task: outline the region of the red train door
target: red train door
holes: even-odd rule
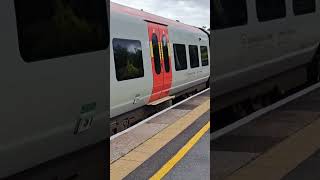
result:
[[[149,102],[152,102],[167,96],[169,95],[169,92],[172,82],[171,60],[169,52],[169,40],[167,27],[165,26],[153,23],[148,23],[148,28],[150,45],[151,57],[153,77],[153,87],[152,94],[150,98]]]
[[[161,95],[161,98],[168,96],[169,94],[170,89],[172,85],[172,73],[171,64],[170,45],[168,31],[167,27],[159,25],[159,30],[160,38],[162,53],[163,74],[164,78],[163,87]]]

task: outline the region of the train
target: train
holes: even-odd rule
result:
[[[213,0],[211,4],[212,13],[210,33],[203,29],[114,3],[103,0],[89,2],[85,0],[50,0],[46,1],[36,0],[1,0],[0,19],[2,23],[0,38],[1,57],[0,78],[2,83],[0,97],[2,105],[0,109],[1,120],[0,155],[0,179],[10,176],[19,179],[71,179],[79,176],[79,170],[101,170],[96,165],[103,167],[109,135],[106,130],[110,126],[110,134],[114,134],[137,122],[145,114],[181,96],[200,91],[211,86],[212,110],[216,111],[245,100],[273,90],[286,91],[297,86],[306,80],[310,82],[320,82],[320,26],[318,22],[320,17],[320,0]]]
[[[32,0],[28,1],[14,0],[1,0],[0,5],[0,19],[2,23],[0,37],[0,56],[1,106],[0,111],[1,119],[0,133],[0,178],[32,180],[43,179],[106,179],[104,166],[106,157],[108,137],[107,131],[108,123],[108,95],[109,89],[107,85],[109,80],[106,74],[108,72],[109,42],[108,8],[110,3],[105,0],[88,1],[84,0]]]
[[[210,36],[208,32],[204,29],[184,24],[176,20],[171,20],[140,10],[135,9],[111,2],[110,9],[110,113],[111,121],[110,125],[111,135],[119,132],[138,121],[145,114],[151,110],[182,95],[203,90],[209,86],[210,70],[210,49],[209,44]]]
[[[236,1],[218,0],[211,1],[211,28],[210,32],[212,61],[211,66],[211,94],[213,111],[216,112],[243,102],[247,105],[254,103],[260,99],[261,104],[264,95],[270,93],[281,95],[297,87],[306,82],[319,82],[320,76],[320,24],[318,23],[320,18],[320,0],[240,0]]]

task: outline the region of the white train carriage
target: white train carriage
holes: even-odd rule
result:
[[[231,0],[214,0],[211,4],[213,13],[212,18],[212,50],[213,60],[211,68],[213,79],[212,97],[217,99],[215,108],[223,107],[245,98],[254,97],[257,93],[261,93],[269,88],[277,87],[281,89],[291,83],[291,87],[302,78],[303,74],[296,75],[285,73],[296,71],[300,68],[300,72],[308,70],[308,78],[311,82],[319,80],[320,64],[320,51],[319,47],[320,37],[320,0],[239,0],[235,1]],[[260,86],[261,88],[248,91],[249,88],[256,87],[262,82],[269,82],[268,86]],[[279,77],[286,74],[287,78],[268,80],[274,77]],[[238,95],[242,97],[236,97]]]
[[[107,120],[107,87],[108,79],[106,75],[108,54],[107,49],[109,41],[108,22],[105,0],[90,1],[82,0],[71,0],[67,1],[61,0],[32,0],[28,1],[18,0],[0,0],[0,19],[1,23],[0,40],[0,75],[1,89],[0,98],[1,102],[0,111],[0,179],[24,171],[15,178],[20,179],[56,179],[72,177],[75,169],[82,167],[86,163],[81,163],[74,159],[65,158],[66,161],[71,161],[79,166],[70,166],[65,161],[65,166],[61,168],[58,164],[49,167],[47,162],[67,154],[72,154],[79,150],[106,140],[107,136],[106,128],[108,124]],[[36,175],[36,166],[45,164],[39,173],[42,178]],[[100,156],[102,162],[104,154],[94,154]],[[106,147],[105,142],[102,146]]]
[[[210,75],[209,37],[203,30],[175,21],[166,19],[161,17],[113,3],[111,3],[110,30],[110,58],[110,83],[111,89],[110,112],[111,118],[114,118],[147,105],[154,104],[165,101],[178,94],[190,88],[200,88],[200,85],[206,84]]]

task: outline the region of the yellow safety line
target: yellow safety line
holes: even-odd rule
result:
[[[164,165],[162,167],[158,172],[151,177],[150,180],[156,180],[161,179],[181,160],[191,149],[200,139],[210,128],[210,121],[186,143],[172,158]]]
[[[128,154],[124,155],[119,159],[111,163],[110,168],[110,178],[114,180],[120,179],[124,178],[157,152],[164,146],[195,122],[196,122],[198,118],[208,111],[210,108],[210,100],[206,100],[206,101],[185,115],[175,122],[164,129],[163,130],[140,145],[131,150]]]

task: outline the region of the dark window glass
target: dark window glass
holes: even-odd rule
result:
[[[169,51],[167,39],[165,35],[163,35],[162,39],[163,49],[164,61],[165,67],[165,71],[168,72],[170,71],[170,67],[169,56]]]
[[[142,52],[141,42],[136,40],[117,39],[113,39],[113,44],[114,58],[116,73],[117,80],[120,81],[143,77],[144,75]]]
[[[109,43],[106,6],[106,0],[100,0],[91,1],[85,0],[44,0],[15,0],[15,4],[19,41],[20,51],[21,55],[26,62],[30,62],[53,58],[101,50],[106,49]]]
[[[256,0],[256,4],[257,14],[259,21],[263,22],[264,21],[268,21],[285,17],[286,15],[286,7],[285,0]]]
[[[187,64],[186,53],[186,49],[185,45],[181,44],[175,44],[173,45],[174,51],[175,63],[175,67],[176,71],[184,70],[187,69]]]
[[[159,47],[158,38],[156,34],[153,34],[152,36],[152,40],[153,52],[154,58],[155,70],[157,74],[160,74],[161,72],[161,64],[160,60]]]
[[[206,46],[202,46],[200,47],[201,55],[202,66],[208,66],[209,65],[208,54],[208,50]]]
[[[212,21],[213,29],[220,29],[243,25],[247,24],[247,18],[248,20],[247,13],[247,7],[246,0],[213,0],[212,6],[213,8],[213,16]]]
[[[312,13],[316,11],[316,4],[315,0],[293,0],[293,4],[294,14],[296,15],[300,15],[305,14]]]
[[[190,61],[191,68],[194,68],[199,67],[199,58],[198,47],[194,45],[189,45],[189,49]]]

